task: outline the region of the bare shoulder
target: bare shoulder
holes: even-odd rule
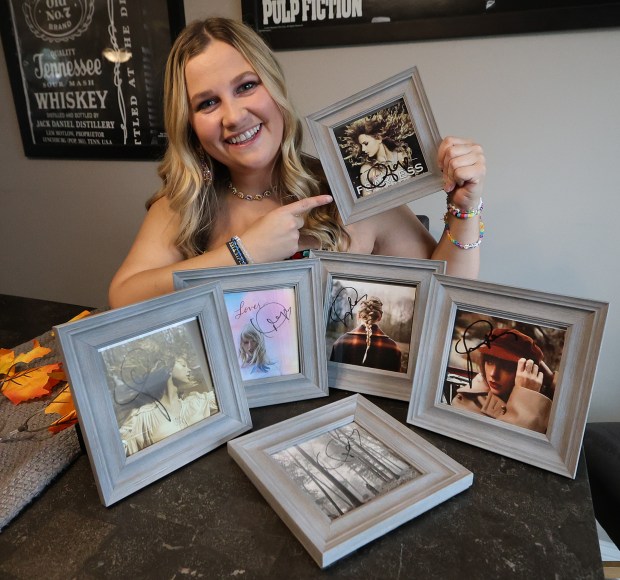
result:
[[[147,213],[147,219],[158,221],[166,224],[170,224],[174,221],[177,226],[180,218],[177,213],[171,208],[169,200],[165,195],[155,201],[150,207]]]
[[[366,219],[347,226],[352,241],[350,251],[356,253],[369,253],[402,257],[429,258],[436,245],[435,241],[408,206],[405,205],[390,209]]]
[[[167,245],[174,242],[178,234],[180,226],[180,218],[177,212],[172,209],[169,201],[166,197],[162,197],[153,203],[149,209],[145,217],[137,238],[144,236],[155,236],[159,243]]]
[[[137,262],[146,267],[157,267],[178,261],[181,257],[175,243],[180,227],[180,219],[178,215],[171,207],[167,198],[163,197],[153,203],[149,209],[138,232],[133,245],[125,261],[131,263]]]

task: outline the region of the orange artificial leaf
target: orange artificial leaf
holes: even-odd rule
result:
[[[44,396],[48,394],[54,386],[65,379],[60,363],[28,368],[27,364],[52,352],[50,348],[44,347],[35,339],[31,350],[16,356],[13,350],[0,349],[0,391],[15,404],[28,400]]]
[[[26,364],[38,358],[40,358],[50,353],[52,350],[46,347],[41,347],[37,340],[33,340],[33,347],[30,351],[21,354],[16,357],[13,350],[5,349],[0,349],[0,376],[4,375],[5,376],[14,374],[14,365],[21,363]]]
[[[13,373],[4,379],[2,387],[2,393],[15,404],[28,400],[48,395],[53,387],[60,381],[57,379],[50,379],[50,374],[59,371],[61,367],[60,362],[48,365],[27,369]]]
[[[15,362],[14,363],[15,358],[14,351],[6,349],[0,349],[0,378],[8,375]]]
[[[74,317],[69,320],[68,322],[73,322],[89,316],[91,312],[87,310],[85,310],[83,311]]]
[[[57,433],[69,427],[77,422],[77,415],[68,384],[51,403],[46,407],[44,412],[48,414],[52,413],[61,415],[61,417],[52,423],[47,429],[53,433]]]
[[[40,358],[50,353],[52,349],[45,347],[41,347],[38,341],[35,339],[33,342],[33,347],[30,351],[21,354],[15,357],[14,364],[19,363],[29,363],[36,359]]]
[[[64,370],[60,369],[59,370],[58,372],[50,372],[49,374],[50,380],[54,380],[56,381],[55,385],[58,382],[65,381],[67,380]]]
[[[77,414],[75,410],[53,422],[48,428],[49,431],[55,434],[77,423],[78,421]]]
[[[90,311],[86,310],[85,310],[80,313],[72,318],[68,321],[67,322],[69,323],[77,321],[90,315],[91,313]],[[55,338],[55,333],[52,329],[51,335]]]

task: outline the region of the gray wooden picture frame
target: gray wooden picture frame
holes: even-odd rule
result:
[[[437,152],[441,138],[417,68],[415,66],[306,117],[306,121],[344,224],[350,224],[441,190],[443,186],[442,175],[437,162]],[[386,109],[399,102],[403,102],[414,130],[413,136],[417,138],[417,145],[426,171],[398,182],[398,176],[402,171],[394,172],[387,168],[383,174],[390,184],[385,190],[365,197],[359,197],[352,171],[351,163],[347,164],[336,135],[335,131],[353,122]],[[396,175],[396,182],[391,179],[391,175]]]
[[[361,393],[406,401],[410,400],[415,365],[419,352],[420,337],[427,314],[431,281],[433,274],[444,274],[446,266],[445,261],[416,259],[319,251],[313,251],[312,255],[320,259],[324,295],[323,314],[326,330],[329,329],[332,310],[332,289],[334,281],[342,280],[365,283],[415,287],[415,297],[411,333],[406,345],[408,362],[406,372],[397,372],[353,364],[330,361],[330,354],[326,351],[329,387]],[[356,304],[350,303],[350,311],[345,314],[354,316]],[[330,347],[326,339],[326,348]]]
[[[409,423],[570,478],[575,477],[608,307],[606,302],[571,297],[538,291],[440,275],[435,275],[431,291],[433,303],[422,338],[407,419]],[[560,357],[554,380],[554,388],[546,429],[539,431],[494,417],[456,407],[448,403],[444,388],[449,381],[448,364],[451,353],[456,314],[460,311],[481,317],[496,317],[526,327],[564,330]],[[466,384],[456,392],[466,397],[468,388]],[[510,398],[502,412],[510,411]],[[474,343],[472,350],[482,345]],[[493,337],[488,333],[489,345]]]
[[[325,567],[470,487],[473,482],[473,474],[361,395],[357,394],[228,442],[228,452],[320,567]],[[300,445],[351,425],[364,430],[391,454],[395,455],[414,469],[417,475],[378,494],[367,501],[331,519],[308,490],[275,458],[274,454]],[[358,456],[369,458],[373,463],[381,458],[366,456],[358,447],[341,459],[345,462]],[[344,470],[342,485],[354,486]]]
[[[109,506],[205,454],[252,427],[250,414],[230,338],[222,291],[218,284],[210,284],[102,313],[53,327],[59,340],[82,433],[102,503]],[[111,378],[103,356],[105,350],[186,324],[192,328],[192,345],[203,358],[202,371],[205,379],[212,387],[218,407],[216,412],[130,455],[126,454],[120,434],[120,424],[114,408],[114,398],[109,385]]]
[[[304,259],[270,263],[180,271],[172,273],[175,289],[186,288],[217,280],[221,283],[224,293],[230,292],[271,290],[281,288],[293,288],[295,292],[295,301],[297,317],[297,336],[300,368],[298,374],[262,378],[243,381],[250,408],[325,396],[329,395],[322,318],[323,297],[321,289],[321,279],[318,259]]]

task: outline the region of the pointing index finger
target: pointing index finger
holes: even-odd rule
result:
[[[290,211],[294,215],[298,216],[315,208],[332,202],[333,200],[332,195],[320,195],[311,197],[294,202],[285,206],[286,210]]]

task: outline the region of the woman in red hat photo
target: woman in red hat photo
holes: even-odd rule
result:
[[[542,433],[546,432],[552,404],[553,374],[544,362],[544,354],[532,338],[515,329],[503,328],[493,328],[481,345],[470,353],[472,360],[477,364],[479,371],[469,384],[458,388],[451,402],[452,406],[490,417]]]

